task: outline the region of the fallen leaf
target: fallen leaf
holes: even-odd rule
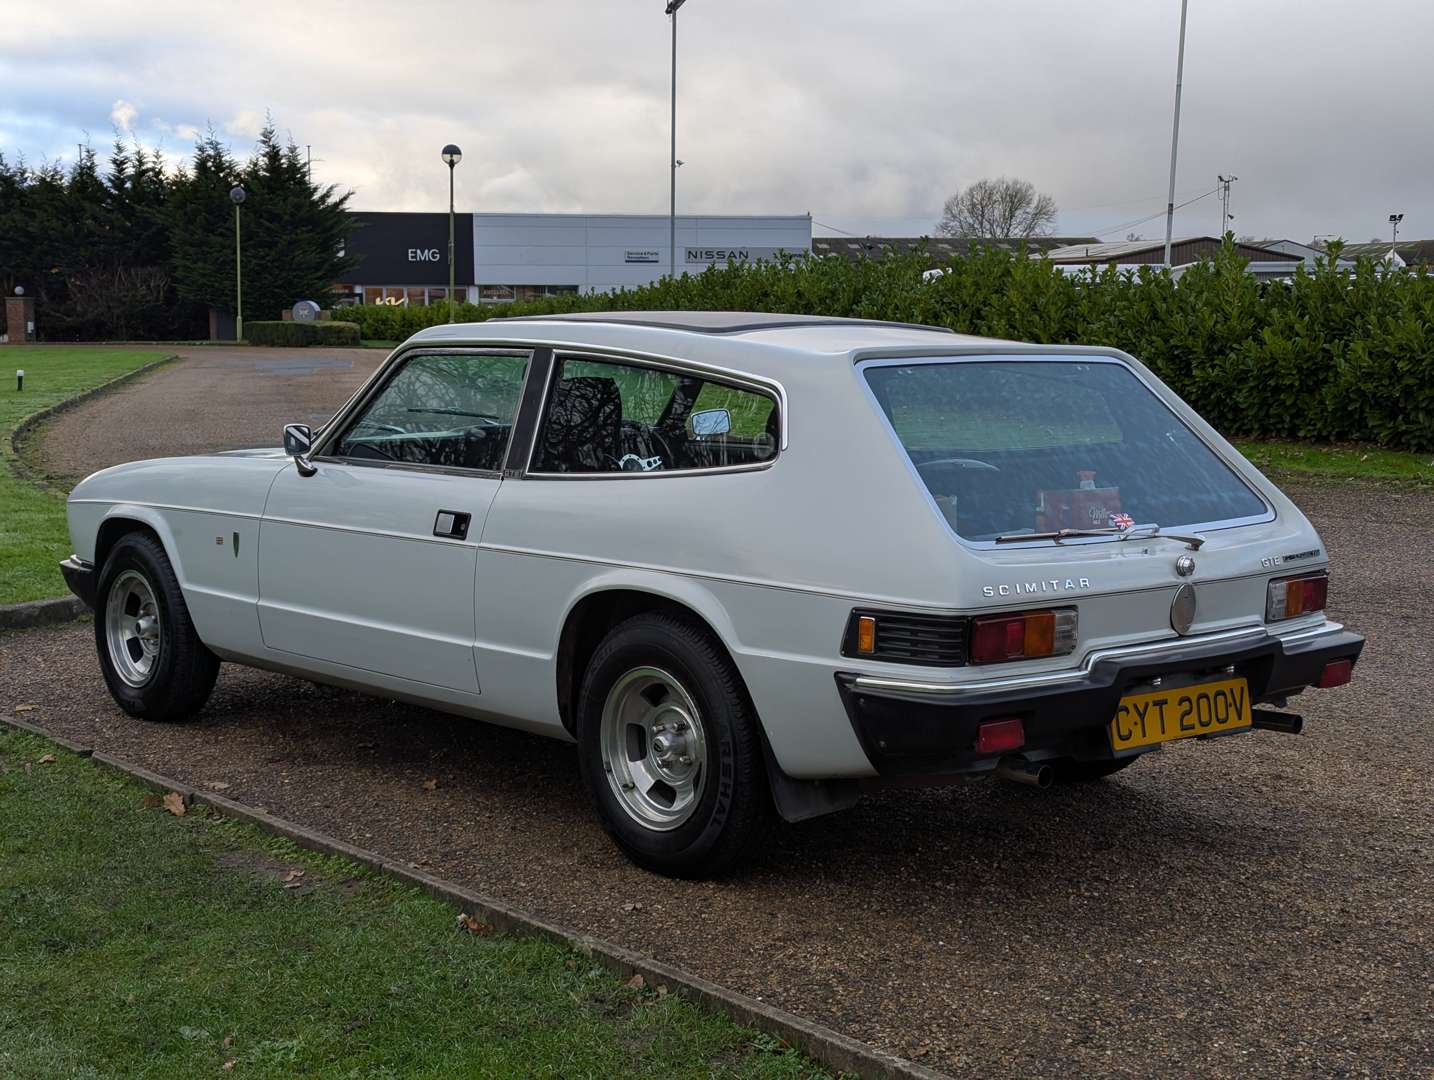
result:
[[[46,754],[37,759],[37,764],[48,764],[53,763],[57,760],[54,754]]]
[[[38,708],[38,706],[33,704],[21,704],[15,707],[15,713],[25,712],[32,711]]]
[[[287,890],[294,890],[302,887],[304,883],[300,881],[291,881],[284,884],[283,888]]]
[[[232,1059],[224,1062],[221,1068],[225,1071],[232,1071],[237,1063],[237,1059]]]
[[[142,797],[142,805],[147,809],[158,809],[163,805],[163,801],[158,794],[151,792],[146,792]]]
[[[179,792],[171,791],[164,796],[162,801],[164,809],[176,817],[181,817],[185,815],[186,809],[184,798]]]
[[[291,868],[282,880],[286,882],[293,882],[303,877],[305,873],[304,869],[300,868]]]
[[[233,1035],[229,1034],[224,1037],[222,1041],[222,1046],[227,1048],[232,1046],[234,1039]]]
[[[457,923],[458,929],[465,931],[472,934],[485,936],[492,933],[492,927],[476,917],[467,913],[463,913],[458,916]]]
[[[228,782],[216,781],[210,781],[205,784],[208,789],[215,791],[222,791],[226,790],[231,786]]]
[[[422,785],[423,790],[430,792],[436,790],[439,785],[438,779],[433,778],[424,781]]]
[[[665,986],[659,986],[656,991],[659,998],[664,998],[668,995],[669,991],[668,987],[664,985]]]
[[[636,974],[625,984],[629,989],[640,990],[646,985],[644,977],[640,974]]]

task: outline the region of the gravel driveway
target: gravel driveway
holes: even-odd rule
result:
[[[1332,613],[1370,637],[1352,687],[1306,696],[1302,737],[1263,732],[1204,744],[1176,744],[1113,778],[1082,790],[1043,792],[999,783],[869,796],[849,813],[776,829],[762,858],[724,882],[672,883],[629,866],[599,830],[582,793],[572,746],[227,664],[203,717],[187,726],[147,725],[124,717],[102,689],[89,624],[0,636],[0,710],[33,703],[26,719],[196,785],[227,784],[226,795],[400,859],[567,926],[621,943],[956,1075],[1434,1076],[1434,790],[1431,786],[1434,618],[1420,599],[1434,594],[1434,566],[1427,554],[1434,495],[1386,489],[1288,484],[1333,553]],[[89,405],[64,418],[77,423],[103,406]],[[217,397],[205,403],[212,417],[227,408]]]

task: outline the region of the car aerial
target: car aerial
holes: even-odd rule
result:
[[[99,663],[114,700],[134,717],[178,721],[202,708],[222,660],[265,668],[576,742],[580,771],[602,825],[636,863],[675,876],[717,873],[751,847],[773,811],[792,822],[846,807],[871,788],[996,776],[1038,786],[1103,778],[1174,740],[1301,729],[1289,697],[1348,682],[1364,639],[1325,617],[1328,557],[1317,534],[1291,501],[1136,359],[1112,348],[1031,345],[962,336],[933,327],[815,317],[723,312],[631,312],[504,319],[429,328],[402,344],[321,430],[289,425],[282,448],[134,462],[97,472],[76,486],[67,504],[74,555],[61,565],[72,590],[92,606]]]

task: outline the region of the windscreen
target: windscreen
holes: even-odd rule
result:
[[[984,360],[868,366],[864,371],[869,386],[942,513],[961,538],[979,540],[1066,528],[1103,528],[1155,523],[1169,529],[1264,516],[1265,503],[1125,365],[1111,362]]]

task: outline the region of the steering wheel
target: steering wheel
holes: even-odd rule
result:
[[[976,459],[959,457],[950,457],[925,461],[917,464],[916,467],[919,473],[928,468],[941,467],[980,471],[1000,471],[998,467],[990,463]]]
[[[623,421],[624,443],[635,442],[653,452],[645,455],[639,453],[625,445],[622,455],[612,463],[622,470],[622,459],[630,455],[649,458],[659,457],[662,463],[661,468],[672,468],[674,459],[670,446],[664,437],[654,428],[643,425],[636,421]]]

